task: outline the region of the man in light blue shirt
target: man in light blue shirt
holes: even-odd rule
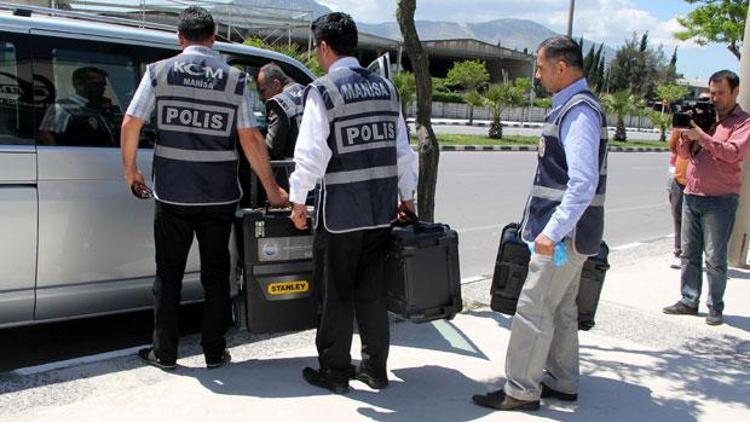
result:
[[[556,36],[544,41],[537,51],[537,77],[548,91],[553,93],[553,109],[547,117],[543,134],[540,140],[538,165],[521,229],[523,239],[533,245],[528,275],[519,299],[512,325],[506,361],[506,383],[503,389],[472,397],[477,404],[499,410],[537,410],[540,405],[540,397],[572,401],[577,400],[579,371],[578,350],[578,312],[576,301],[582,268],[587,256],[597,254],[602,239],[604,223],[604,199],[606,186],[607,138],[605,115],[595,95],[589,91],[582,69],[583,60],[580,48],[570,37]],[[553,254],[565,254],[568,260],[553,259]]]

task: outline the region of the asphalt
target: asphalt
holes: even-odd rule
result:
[[[472,405],[470,395],[501,387],[511,318],[489,311],[489,280],[471,279],[463,285],[465,310],[452,320],[421,324],[393,321],[389,369],[390,387],[377,393],[356,380],[349,395],[334,395],[306,384],[301,377],[302,367],[316,365],[313,331],[261,337],[234,331],[230,340],[233,363],[213,371],[205,370],[196,335],[183,338],[178,370],[169,373],[141,364],[130,351],[123,353],[0,374],[0,420],[26,421],[175,420],[310,420],[449,421],[494,420],[509,416]],[[663,315],[660,308],[678,299],[678,271],[669,268],[669,239],[613,251],[594,330],[580,333],[582,383],[577,404],[545,399],[539,412],[513,413],[513,420],[540,419],[591,421],[634,421],[749,420],[750,409],[750,271],[732,269],[726,295],[726,324],[714,328],[704,324],[705,308],[699,317],[679,317]],[[359,340],[355,335],[353,358],[358,359]]]

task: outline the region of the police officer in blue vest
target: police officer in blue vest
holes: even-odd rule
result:
[[[284,72],[278,64],[272,62],[265,65],[260,68],[256,77],[256,85],[260,100],[264,102],[266,107],[266,120],[267,124],[265,139],[271,160],[288,162],[293,156],[296,142],[303,113],[303,100],[304,86],[296,82]],[[288,176],[291,170],[287,164],[279,163],[273,169],[277,182],[283,189],[288,189]],[[243,184],[243,188],[248,194],[257,186],[252,183],[249,166],[242,160],[240,170],[240,180]],[[259,190],[254,197],[251,195],[243,199],[241,206],[256,207],[264,203],[266,197],[265,192]]]
[[[296,82],[287,75],[280,66],[274,63],[270,63],[261,67],[256,78],[256,83],[260,99],[266,103],[266,117],[268,124],[266,136],[266,143],[269,149],[270,159],[275,160],[281,160],[293,158],[295,145],[304,109],[302,104],[304,90],[304,86]]]
[[[579,376],[577,293],[583,264],[587,257],[598,253],[603,234],[607,160],[607,136],[605,115],[596,96],[590,91],[582,72],[583,60],[580,47],[568,36],[556,36],[543,41],[537,51],[537,77],[548,91],[553,94],[553,108],[547,117],[539,145],[538,164],[522,225],[522,238],[534,246],[528,273],[511,326],[511,335],[506,358],[506,381],[504,389],[472,397],[477,404],[499,410],[535,410],[540,407],[540,398],[576,401]]]
[[[304,112],[294,157],[295,170],[290,179],[290,199],[293,203],[292,219],[296,227],[305,229],[307,216],[305,204],[307,194],[321,179],[321,190],[316,207],[317,212],[314,243],[314,280],[323,282],[322,313],[315,342],[319,355],[319,369],[305,368],[302,375],[308,383],[338,393],[348,392],[350,378],[355,378],[376,389],[388,386],[386,367],[389,347],[389,329],[383,282],[385,246],[389,236],[391,223],[396,219],[400,207],[414,211],[413,198],[417,183],[415,154],[409,146],[398,94],[391,82],[361,67],[353,55],[357,42],[357,29],[351,17],[342,13],[332,13],[319,18],[311,25],[316,47],[316,57],[326,74],[306,87]],[[355,315],[362,343],[361,362],[357,369],[352,366],[350,353]]]
[[[277,186],[272,174],[263,137],[255,127],[245,73],[228,65],[212,47],[215,40],[216,26],[211,15],[201,7],[189,7],[180,14],[178,32],[182,53],[174,57],[149,65],[123,121],[121,139],[124,177],[127,186],[138,196],[146,197],[150,194],[136,161],[140,130],[148,118],[157,125],[158,136],[154,150],[153,173],[153,195],[156,200],[154,229],[157,273],[153,288],[155,321],[152,347],[140,350],[138,354],[145,362],[163,369],[175,369],[178,341],[178,313],[182,280],[188,255],[194,235],[200,244],[201,280],[205,294],[201,343],[208,368],[220,367],[230,361],[224,336],[232,321],[229,285],[230,264],[229,239],[234,212],[241,195],[238,183],[238,137],[243,151],[266,189],[272,205],[288,204],[287,193]]]

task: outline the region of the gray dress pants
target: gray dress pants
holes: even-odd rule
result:
[[[555,267],[551,256],[533,254],[529,267],[529,272],[520,296],[516,313],[512,320],[511,335],[506,358],[506,373],[507,381],[503,390],[508,396],[521,400],[539,400],[541,393],[541,382],[558,391],[577,394],[579,374],[578,313],[576,301],[582,268],[587,257],[575,253],[567,239],[565,243],[568,259],[567,264]]]

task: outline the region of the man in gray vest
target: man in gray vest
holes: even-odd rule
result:
[[[256,80],[257,87],[260,99],[265,102],[268,127],[266,138],[266,143],[269,149],[270,159],[275,160],[283,160],[293,157],[295,145],[303,112],[303,101],[304,86],[294,81],[276,63],[270,63],[263,66],[259,71]]]
[[[215,40],[216,26],[211,15],[201,7],[189,7],[180,14],[178,36],[183,52],[177,56],[149,65],[123,121],[121,140],[125,183],[137,195],[146,197],[150,194],[136,161],[140,130],[148,117],[156,120],[158,138],[154,149],[153,178],[156,203],[154,228],[157,272],[153,288],[155,321],[152,347],[140,350],[138,354],[145,362],[163,369],[174,369],[176,365],[178,338],[178,314],[181,286],[188,254],[195,234],[200,247],[201,279],[205,294],[201,343],[208,369],[223,366],[231,359],[227,351],[224,335],[232,320],[229,286],[230,263],[229,238],[234,212],[241,194],[237,179],[238,155],[236,141],[238,136],[243,151],[257,173],[274,205],[288,204],[287,195],[273,179],[263,138],[255,126],[247,84],[247,75],[228,65],[212,47]]]
[[[322,283],[322,313],[316,339],[320,369],[305,368],[302,375],[308,383],[338,393],[348,392],[350,378],[355,378],[376,389],[388,386],[386,362],[389,348],[389,327],[383,285],[385,249],[392,222],[396,219],[399,206],[414,211],[413,197],[417,181],[415,156],[409,145],[397,91],[389,81],[362,68],[353,56],[357,43],[357,28],[351,17],[342,13],[333,13],[316,19],[311,26],[316,46],[316,58],[327,74],[313,82],[305,90],[305,108],[294,158],[295,170],[290,179],[290,199],[293,203],[292,219],[296,227],[305,229],[307,214],[305,204],[307,194],[321,178],[322,191],[318,200],[313,255],[315,280]],[[352,366],[350,353],[355,315],[362,343],[361,362],[357,370]]]
[[[482,395],[474,395],[473,400],[479,405],[499,410],[537,410],[542,398],[576,401],[579,373],[577,296],[582,267],[586,257],[598,253],[604,229],[604,199],[606,183],[607,144],[606,119],[596,97],[589,89],[582,70],[583,60],[580,47],[568,36],[556,36],[543,41],[537,51],[537,77],[548,91],[553,94],[553,109],[547,117],[539,147],[538,164],[531,193],[526,207],[522,228],[522,238],[533,246],[528,275],[519,298],[516,314],[513,318],[506,362],[506,382],[503,389]]]

